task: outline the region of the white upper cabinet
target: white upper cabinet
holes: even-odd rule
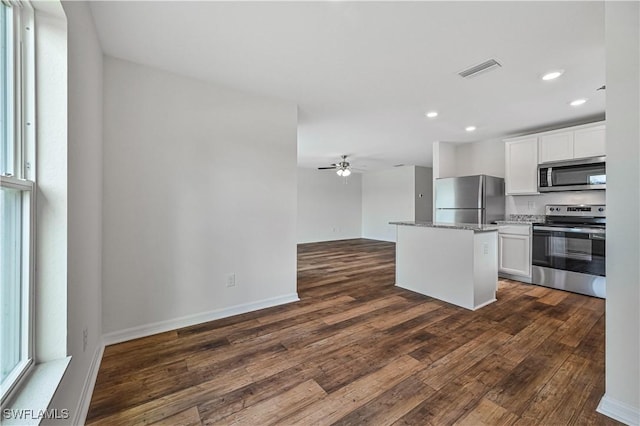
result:
[[[566,160],[574,158],[574,132],[570,131],[566,132],[544,135],[539,138],[539,162],[542,163],[553,161],[557,161]]]
[[[538,164],[549,162],[601,156],[606,155],[606,127],[604,122],[596,123],[529,135],[505,140],[505,195],[515,195],[538,194],[538,181],[537,170]]]
[[[505,191],[506,195],[537,194],[537,176],[538,154],[538,138],[534,137],[529,137],[510,140],[505,141]]]
[[[574,133],[574,158],[583,158],[601,156],[606,156],[606,130],[605,125],[600,125],[594,127],[577,130]]]
[[[557,131],[548,132],[542,133],[537,135],[539,139],[539,163],[568,160],[583,158],[602,156],[606,155],[606,133],[604,124],[599,123],[595,125],[591,124],[578,126]]]

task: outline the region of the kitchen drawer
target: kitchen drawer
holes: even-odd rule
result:
[[[499,233],[503,234],[522,235],[526,236],[531,235],[531,225],[527,224],[521,225],[499,225]]]

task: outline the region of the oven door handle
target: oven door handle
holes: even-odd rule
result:
[[[534,233],[537,230],[546,231],[550,231],[567,232],[585,234],[593,234],[604,235],[607,231],[604,229],[582,228],[573,228],[542,226],[533,226]]]

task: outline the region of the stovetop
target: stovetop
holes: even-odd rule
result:
[[[604,229],[606,228],[606,205],[586,205],[547,205],[545,208],[545,221],[533,225],[547,226],[568,227],[582,227]]]

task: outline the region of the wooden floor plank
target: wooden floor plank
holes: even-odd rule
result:
[[[435,391],[415,377],[409,377],[363,406],[338,420],[334,425],[346,426],[347,425],[388,425],[393,423],[405,415],[435,392]]]
[[[201,426],[202,424],[197,407],[193,407],[189,409],[179,413],[172,416],[167,417],[159,421],[151,424],[154,426],[174,426],[178,425],[183,426]]]
[[[309,380],[274,397],[251,406],[232,415],[215,422],[215,424],[236,424],[257,425],[269,425],[273,424],[315,401],[319,400],[326,395],[323,389],[313,380]],[[206,422],[203,424],[214,424]]]
[[[489,400],[483,398],[467,415],[455,422],[455,426],[486,426],[511,425],[518,421],[518,417],[514,414],[497,405]]]
[[[594,411],[604,392],[604,300],[508,280],[498,281],[497,302],[472,312],[395,286],[395,244],[386,242],[358,239],[298,245],[298,293],[301,301],[180,329],[107,347],[99,371],[87,419],[88,425],[209,424],[325,424],[358,425],[421,424],[446,425],[540,424],[611,425],[618,424]]]
[[[285,420],[285,423],[294,424],[331,424],[367,403],[388,389],[399,383],[422,368],[421,363],[406,354],[401,358],[366,376],[346,385],[330,394],[321,400],[306,407]]]
[[[471,368],[482,360],[487,356],[493,353],[513,337],[501,332],[497,332],[493,330],[489,330],[476,338],[461,346],[447,355],[439,359],[421,372],[418,377],[432,388],[438,391]]]

